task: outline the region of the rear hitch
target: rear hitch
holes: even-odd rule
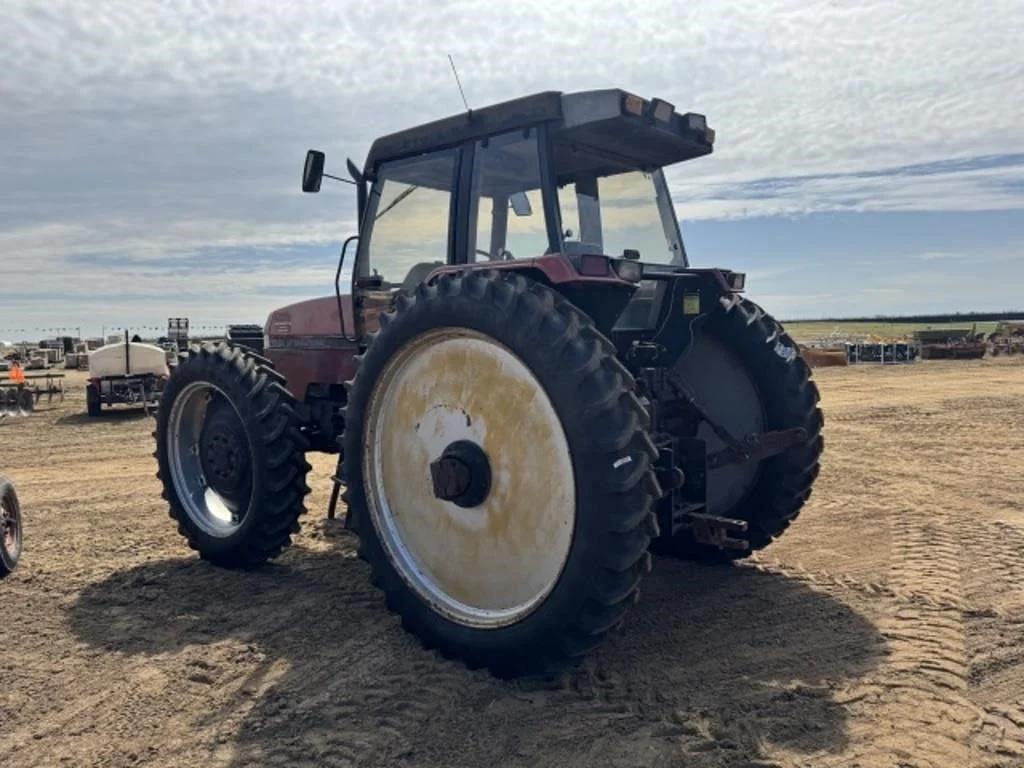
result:
[[[695,540],[699,543],[723,549],[740,550],[745,551],[750,549],[749,541],[732,535],[746,533],[748,529],[747,521],[701,513],[691,513],[685,516],[684,524],[691,529]]]

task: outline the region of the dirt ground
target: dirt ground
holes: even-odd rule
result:
[[[255,574],[227,572],[202,563],[185,548],[168,519],[154,472],[150,419],[128,412],[90,421],[79,388],[61,405],[0,424],[0,469],[16,482],[26,515],[26,549],[20,569],[0,587],[0,763],[12,766],[322,766],[731,766],[742,767],[1024,766],[1024,359],[824,369],[817,373],[827,421],[825,462],[812,500],[793,530],[751,563],[736,567],[706,567],[659,559],[624,627],[580,665],[544,679],[500,681],[423,651],[386,611],[340,522],[325,520],[331,461],[317,457],[309,512],[295,546],[273,565]]]

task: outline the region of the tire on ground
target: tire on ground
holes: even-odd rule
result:
[[[35,396],[32,390],[31,390],[26,387],[19,390],[17,396],[18,407],[20,411],[26,414],[33,412],[35,407]]]
[[[95,386],[91,384],[86,386],[86,392],[87,414],[91,417],[97,417],[101,415],[101,401],[99,392]]]
[[[360,556],[370,564],[374,583],[385,591],[388,607],[401,616],[404,628],[420,637],[424,646],[503,676],[539,671],[560,659],[581,655],[621,622],[649,565],[648,544],[658,528],[650,505],[660,492],[650,464],[657,453],[645,430],[648,415],[633,392],[634,381],[615,356],[614,346],[596,330],[588,317],[547,287],[514,274],[488,272],[442,278],[397,299],[397,311],[382,317],[381,330],[369,346],[350,389],[344,445],[350,523],[360,537]],[[432,497],[427,466],[405,466],[399,482],[425,486],[430,508],[460,527],[448,534],[480,546],[502,550],[515,533],[464,533],[478,523],[486,529],[515,507],[513,487],[553,500],[546,508],[572,509],[573,527],[570,541],[554,561],[560,568],[523,614],[485,626],[444,609],[448,595],[433,599],[411,573],[418,568],[433,578],[420,551],[399,557],[395,540],[412,547],[400,534],[382,532],[382,503],[396,507],[393,519],[427,512],[401,506],[383,470],[373,468],[378,430],[376,397],[385,398],[396,367],[411,365],[408,350],[427,346],[438,333],[448,341],[494,347],[512,367],[525,366],[536,406],[529,415],[520,409],[513,418],[553,412],[559,425],[559,455],[573,477],[563,478],[541,470],[516,487],[532,447],[527,440],[507,438],[493,424],[508,417],[492,407],[485,413],[473,413],[472,400],[482,411],[479,386],[505,391],[515,383],[505,369],[489,383],[470,379],[467,367],[457,361],[450,368],[471,382],[461,402],[436,402],[440,389],[418,405],[401,399],[398,412],[408,405],[425,424],[435,408],[460,409],[467,426],[493,419],[484,446],[499,468],[494,493],[497,504],[459,512],[486,516],[462,525],[451,502]],[[446,538],[432,540],[444,557],[463,557]],[[513,565],[532,562],[536,549],[527,548]],[[566,486],[573,488],[572,503],[559,508]],[[514,575],[516,589],[530,578]],[[463,573],[469,582],[485,574]],[[383,480],[372,488],[376,471]],[[487,609],[483,600],[473,610]]]
[[[224,567],[255,568],[277,555],[291,543],[291,535],[299,530],[298,517],[305,512],[306,476],[310,468],[303,455],[308,443],[300,431],[293,397],[284,386],[284,380],[267,361],[242,349],[224,344],[202,344],[184,353],[162,392],[155,431],[158,472],[171,518],[178,522],[178,531],[202,558]]]
[[[22,517],[18,498],[13,486],[8,479],[0,475],[0,578],[5,577],[13,571],[17,564],[20,557],[22,546]]]
[[[807,431],[807,440],[779,454],[762,460],[741,496],[730,500],[726,508],[708,509],[712,514],[747,521],[749,530],[744,534],[729,534],[749,542],[749,550],[721,549],[696,542],[691,532],[685,530],[670,539],[656,541],[655,552],[690,559],[720,561],[740,559],[766,546],[786,530],[810,496],[812,486],[819,472],[819,461],[823,448],[823,416],[818,406],[819,394],[806,363],[799,354],[798,347],[778,322],[749,300],[741,300],[729,309],[717,308],[697,333],[709,335],[713,344],[740,361],[760,401],[764,430],[779,430],[802,427]],[[709,484],[715,470],[709,470]],[[699,401],[702,393],[694,392]]]

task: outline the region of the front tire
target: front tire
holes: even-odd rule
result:
[[[344,449],[350,522],[360,537],[360,551],[390,607],[425,646],[504,676],[541,670],[557,659],[583,654],[621,621],[649,567],[648,544],[657,527],[650,506],[659,490],[650,465],[656,451],[645,431],[647,414],[633,392],[633,379],[615,357],[614,348],[583,313],[546,287],[513,274],[475,272],[465,276],[446,276],[397,300],[397,312],[382,317],[382,329],[366,353],[350,391]],[[430,469],[450,453],[465,458],[465,496],[438,484]]]
[[[0,578],[4,578],[14,570],[18,563],[22,549],[22,520],[20,504],[13,485],[4,477],[0,475]]]
[[[184,355],[163,390],[158,412],[156,432],[158,475],[164,486],[163,496],[180,533],[202,558],[224,567],[253,568],[276,556],[291,543],[291,535],[299,530],[298,517],[305,512],[306,476],[310,468],[303,455],[308,443],[300,432],[294,400],[269,362],[244,350],[221,344],[202,344]]]

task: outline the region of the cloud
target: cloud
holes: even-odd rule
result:
[[[283,3],[279,2],[19,1],[1,16],[3,119],[0,123],[0,296],[32,295],[61,281],[61,296],[44,307],[7,299],[0,307],[0,328],[29,312],[94,320],[100,312],[89,293],[115,284],[121,298],[108,300],[102,312],[141,312],[136,291],[147,291],[144,306],[174,315],[181,295],[218,295],[196,291],[194,276],[222,291],[219,302],[262,317],[274,300],[253,298],[262,286],[322,285],[326,294],[336,245],[354,229],[352,191],[338,185],[313,198],[297,191],[302,156],[308,145],[328,149],[330,166],[339,170],[346,154],[361,160],[375,136],[462,109],[445,54],[452,52],[473,107],[544,89],[576,90],[616,85],[705,113],[719,134],[715,154],[672,170],[670,179],[682,217],[711,220],[764,216],[802,216],[824,211],[1019,210],[1024,199],[1024,58],[1016,54],[1024,28],[1024,7],[1012,0],[988,3],[985,13],[953,0],[822,4],[775,0],[745,6],[604,0],[574,4],[529,0],[508,4],[469,2]],[[287,248],[307,261],[282,269],[202,265],[203,256],[233,250],[264,254]]]

